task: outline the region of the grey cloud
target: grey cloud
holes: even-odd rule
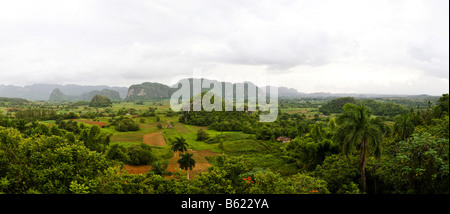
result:
[[[321,67],[344,61],[350,66],[352,62],[364,63],[368,66],[379,65],[417,69],[430,76],[448,79],[449,58],[448,35],[448,27],[448,1],[418,1],[418,6],[406,1],[370,1],[362,3],[358,0],[330,1],[151,1],[119,1],[94,1],[45,2],[33,8],[31,1],[6,3],[0,10],[0,72],[3,84],[25,82],[66,81],[122,85],[144,81],[163,81],[177,75],[191,74],[193,68],[200,67],[213,71],[217,64],[266,66],[265,72],[272,74],[287,74],[297,66]],[[387,9],[382,11],[372,11],[372,5],[377,9]]]
[[[302,30],[290,29],[288,25],[285,29],[267,29],[263,32],[254,34],[248,34],[244,33],[227,41],[228,48],[218,55],[216,60],[231,63],[250,65],[267,65],[269,70],[277,71],[284,70],[300,65],[320,66],[332,62],[338,58],[353,55],[357,44],[352,42],[350,38],[339,38],[321,31],[308,32],[307,30]]]
[[[449,78],[449,57],[448,46],[446,51],[446,47],[440,46],[437,47],[429,44],[423,44],[419,45],[414,45],[408,49],[408,53],[411,58],[411,64],[416,67],[431,75],[441,78]]]

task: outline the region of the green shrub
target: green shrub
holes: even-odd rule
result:
[[[121,132],[132,131],[137,131],[140,129],[139,124],[135,121],[129,118],[122,117],[120,118],[113,123],[116,125],[116,130]]]
[[[129,164],[136,165],[147,165],[152,163],[155,159],[150,146],[146,144],[142,143],[134,145],[133,145],[127,148],[127,154],[130,159],[130,160]]]
[[[347,158],[343,155],[334,155],[327,156],[321,165],[318,165],[312,175],[326,181],[328,184],[328,190],[332,193],[342,193],[353,192],[354,190],[355,183],[359,183],[360,179],[359,164],[359,157],[356,155],[349,155]]]
[[[109,151],[108,150],[107,157],[108,159],[120,161],[126,163],[130,162],[130,158],[128,157],[127,150],[126,148],[120,145],[116,144],[114,144]]]
[[[204,141],[210,138],[209,134],[206,132],[202,130],[204,129],[199,129],[197,132],[197,141]]]

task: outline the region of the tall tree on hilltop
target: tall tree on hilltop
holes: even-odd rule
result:
[[[189,170],[192,170],[195,166],[195,160],[192,158],[193,154],[187,153],[179,155],[182,157],[176,162],[178,162],[181,169],[187,170],[187,178],[189,181]]]
[[[383,132],[381,131],[383,126],[380,121],[370,117],[370,109],[362,105],[357,105],[348,103],[343,106],[344,112],[339,116],[336,121],[339,126],[336,133],[336,140],[341,143],[344,154],[348,155],[352,149],[359,147],[360,157],[360,162],[359,166],[361,173],[361,187],[360,192],[363,193],[366,191],[366,182],[365,169],[369,152],[369,147],[374,153],[375,157],[381,157],[381,145]]]
[[[399,140],[401,140],[405,141],[414,131],[414,125],[411,119],[411,118],[410,114],[404,113],[402,113],[402,114],[396,117],[395,118],[395,123],[393,127],[394,131],[394,133],[398,136]]]
[[[176,137],[171,149],[175,152],[179,151],[181,153],[187,151],[187,147],[188,145],[185,138],[181,137]]]

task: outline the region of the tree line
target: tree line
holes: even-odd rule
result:
[[[371,109],[372,114],[380,116],[393,117],[405,111],[409,110],[408,108],[402,105],[391,102],[387,102],[378,100],[370,99],[364,99],[358,100],[352,97],[343,97],[334,99],[323,105],[319,109],[319,111],[329,116],[332,113],[343,113],[343,106],[348,103],[359,104],[363,105]]]

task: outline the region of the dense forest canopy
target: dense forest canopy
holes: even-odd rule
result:
[[[330,113],[343,113],[343,107],[346,103],[350,103],[363,105],[369,107],[374,115],[392,117],[402,113],[411,109],[396,103],[395,102],[371,99],[364,99],[358,100],[352,97],[345,97],[341,98],[337,98],[332,100],[319,108],[319,111],[327,115],[330,115]]]
[[[3,106],[12,106],[25,105],[31,102],[27,100],[22,98],[14,98],[0,97],[0,105]]]

